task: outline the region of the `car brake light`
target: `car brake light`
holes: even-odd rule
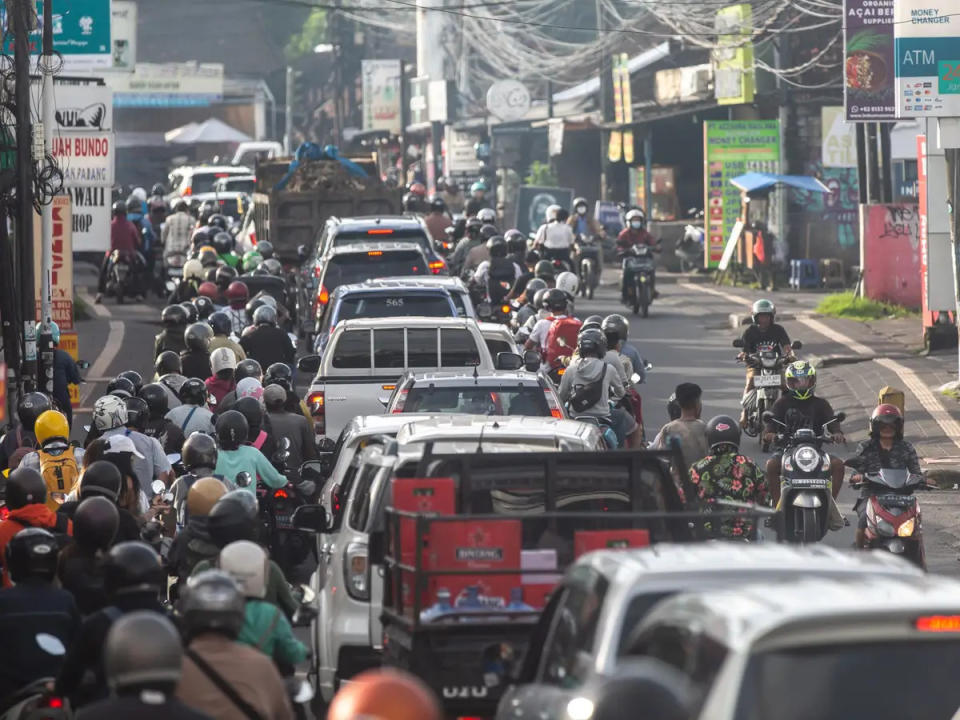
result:
[[[220,178],[226,178],[230,176],[230,174],[228,173],[215,173],[215,177],[219,179]]]
[[[368,251],[368,256],[375,257],[381,256],[383,255],[383,251],[376,250],[374,251]]]
[[[273,498],[288,499],[288,494],[285,488],[281,488],[274,491]]]
[[[255,246],[257,245],[257,240],[255,231],[251,231],[250,236],[249,234],[249,239],[252,245]]]
[[[367,231],[367,235],[388,235],[393,234],[394,230],[385,228],[380,228],[376,229],[371,229]]]
[[[936,615],[932,616],[924,616],[917,619],[915,623],[916,629],[923,632],[960,632],[960,615]]]
[[[44,707],[52,709],[59,709],[63,708],[64,704],[63,699],[57,696],[50,696],[45,699],[42,704]]]
[[[192,189],[189,185],[182,190],[182,195],[184,196],[188,196],[192,195]]]
[[[427,263],[433,274],[439,274],[446,266],[445,262],[441,260],[438,260]]]
[[[306,403],[314,419],[314,428],[316,433],[320,435],[325,435],[325,398],[324,391],[315,391],[308,394]]]
[[[324,305],[328,304],[329,300],[329,293],[325,286],[321,285],[319,289],[316,297],[319,304]]]
[[[403,413],[408,393],[408,390],[405,389],[400,391],[397,397],[392,414],[399,414]]]
[[[558,419],[563,419],[564,415],[561,407],[556,397],[552,391],[548,389],[544,389],[544,395],[552,417]]]
[[[339,484],[334,486],[331,492],[331,501],[334,514],[338,515],[341,510],[342,506],[340,492],[340,488]]]

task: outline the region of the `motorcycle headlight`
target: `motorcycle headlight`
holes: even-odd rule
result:
[[[821,461],[820,454],[812,447],[808,446],[804,446],[797,449],[794,453],[793,458],[798,468],[804,472],[811,472],[817,468]]]
[[[899,526],[896,534],[900,537],[909,537],[913,535],[915,530],[915,518],[910,518]]]

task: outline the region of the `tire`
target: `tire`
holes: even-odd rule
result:
[[[639,315],[641,305],[640,292],[639,288],[635,288],[633,302],[632,311],[634,315]]]
[[[821,539],[821,534],[819,524],[819,519],[816,508],[801,508],[798,512],[800,528],[797,528],[797,534],[799,541],[803,544],[808,544],[817,542]]]
[[[751,419],[754,423],[754,429],[758,438],[762,452],[766,452],[768,448],[768,444],[763,441],[762,422],[762,417],[765,410],[765,401],[758,397],[756,404],[756,408],[755,413]]]
[[[640,302],[643,317],[646,318],[649,316],[649,307],[652,301],[652,293],[648,285],[644,285],[642,289]]]
[[[587,295],[588,299],[593,300],[594,297],[595,287],[592,283],[588,289],[588,293]]]

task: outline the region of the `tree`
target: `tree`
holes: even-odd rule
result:
[[[311,12],[299,32],[291,36],[286,48],[286,54],[289,62],[312,54],[316,46],[327,40],[327,18],[325,9],[315,8]]]

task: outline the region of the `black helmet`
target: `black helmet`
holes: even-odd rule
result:
[[[124,399],[127,410],[127,426],[142,432],[146,429],[147,422],[150,418],[151,413],[149,407],[144,399],[138,396],[133,396]]]
[[[40,414],[52,409],[52,404],[50,398],[42,393],[38,392],[30,392],[23,395],[18,404],[17,411],[19,420],[25,429],[32,432],[35,423]]]
[[[232,331],[232,323],[230,318],[224,311],[215,311],[206,319],[213,331],[214,335],[229,335]]]
[[[115,503],[118,499],[122,488],[122,479],[120,471],[112,462],[105,460],[98,460],[93,462],[85,469],[81,478],[79,495],[81,499],[96,497],[103,497]]]
[[[629,333],[629,322],[623,315],[617,314],[612,314],[603,319],[601,328],[607,337],[608,345],[614,345],[618,342],[622,341],[626,341]]]
[[[159,595],[164,584],[165,574],[160,558],[156,551],[145,543],[138,541],[126,541],[115,545],[110,549],[104,564],[104,586],[108,597],[112,598],[118,595],[139,594]]]
[[[229,226],[229,222],[226,216],[220,213],[215,213],[208,219],[208,225],[212,227],[218,228],[223,231],[226,231]]]
[[[491,257],[492,258],[504,258],[507,254],[507,244],[504,238],[498,235],[494,235],[487,240],[487,248]]]
[[[538,310],[544,309],[544,302],[546,295],[550,288],[545,287],[538,290],[534,293],[533,300],[534,307]]]
[[[500,233],[495,226],[491,224],[485,224],[481,227],[479,236],[481,240],[487,241],[493,237],[498,235]]]
[[[602,358],[606,355],[607,349],[607,343],[604,335],[599,329],[591,328],[580,332],[577,339],[577,346],[580,357],[593,357]]]
[[[277,326],[277,313],[275,309],[268,305],[265,304],[255,310],[253,317],[253,324],[258,326],[266,325]]]
[[[201,224],[205,226],[209,226],[209,221],[214,213],[214,205],[212,201],[208,200],[203,202],[200,208],[198,219]]]
[[[465,228],[466,233],[471,239],[479,239],[479,234],[483,224],[476,216],[466,219]]]
[[[225,450],[236,450],[248,439],[249,431],[249,425],[245,416],[237,410],[228,410],[221,414],[216,420],[216,431],[220,447]]]
[[[228,265],[222,265],[216,269],[215,283],[224,293],[230,284],[239,276],[236,270]],[[220,233],[220,235],[226,235],[226,233]]]
[[[215,311],[215,306],[212,299],[206,296],[198,296],[192,300],[192,302],[196,309],[199,320],[207,320]]]
[[[245,599],[238,584],[227,572],[215,568],[201,572],[190,578],[178,604],[178,609],[184,632],[188,639],[204,632],[214,632],[221,633],[231,638],[236,638],[245,621]]]
[[[216,274],[219,264],[213,264],[206,268],[204,274],[204,278],[205,282],[209,282],[215,286]],[[199,287],[197,291],[202,291]],[[214,252],[209,250],[208,250],[208,252]],[[201,289],[203,284],[201,283]]]
[[[234,372],[234,379],[236,383],[247,377],[252,377],[259,380],[263,375],[263,371],[259,362],[251,357],[238,362]]]
[[[253,318],[256,310],[265,305],[264,300],[259,297],[254,297],[248,301],[245,307],[245,313],[249,322],[253,323]]]
[[[258,436],[262,428],[263,420],[263,408],[259,399],[252,397],[244,397],[238,399],[231,409],[239,412],[243,415],[247,422],[248,430],[247,440],[252,441]]]
[[[195,322],[187,327],[184,333],[184,340],[187,348],[192,351],[201,353],[205,353],[209,352],[209,346],[214,334],[212,328],[205,322]]]
[[[293,375],[290,366],[284,363],[279,362],[272,364],[267,368],[263,378],[263,383],[264,387],[272,384],[279,385],[289,392],[293,389]]]
[[[186,314],[186,320],[187,324],[191,324],[197,322],[198,314],[196,306],[191,301],[186,301],[180,304]]]
[[[89,551],[106,551],[114,541],[119,525],[119,514],[116,504],[104,497],[91,496],[85,499],[77,506],[73,517],[74,539],[78,546]]]
[[[181,387],[178,396],[182,404],[202,406],[206,405],[208,394],[204,381],[197,378],[189,378]]]
[[[565,312],[568,306],[569,299],[566,293],[562,290],[555,288],[550,288],[545,293],[543,301],[544,306],[547,310],[555,312]]]
[[[165,195],[165,189],[163,185],[159,183],[155,183],[151,189],[151,195],[160,196]]]
[[[538,261],[534,269],[534,274],[536,278],[544,279],[548,284],[554,280],[555,276],[555,271],[551,261],[545,259]]]
[[[136,394],[136,389],[133,383],[127,378],[118,376],[112,380],[107,384],[106,391],[106,395],[114,395],[124,399],[132,397]]]
[[[231,543],[240,540],[256,541],[258,525],[258,506],[256,498],[249,490],[239,488],[225,494],[216,501],[207,518],[208,530],[212,541],[221,549]]]
[[[269,267],[267,266],[265,262],[260,262],[251,274],[255,276],[270,276],[271,274]]]
[[[215,468],[218,460],[218,450],[215,439],[206,433],[193,432],[186,439],[181,450],[181,459],[185,469],[190,472],[200,468]]]
[[[6,481],[5,494],[5,505],[11,510],[15,510],[31,504],[43,504],[46,500],[47,488],[44,480],[39,472],[31,468],[21,466],[12,471]]]
[[[166,307],[162,311],[161,316],[162,324],[166,327],[186,326],[188,316],[186,310],[180,305],[171,305]]]
[[[258,243],[256,247],[260,254],[263,259],[266,260],[272,258],[274,254],[274,247],[272,243],[266,240]]]
[[[168,350],[159,354],[155,361],[155,370],[158,377],[174,373],[179,374],[182,369],[180,358],[176,352]]]
[[[281,278],[283,274],[283,265],[278,259],[274,258],[265,259],[261,264],[261,266],[265,267],[270,274]]]
[[[127,201],[126,205],[128,213],[140,213],[143,208],[142,202],[136,197],[130,197]]]
[[[49,583],[56,577],[59,549],[57,541],[52,533],[42,528],[28,527],[16,533],[7,543],[5,561],[9,575],[15,584],[32,577],[39,578]]]
[[[106,637],[103,654],[104,671],[108,685],[113,692],[122,695],[149,690],[171,694],[180,681],[183,651],[180,635],[171,620],[159,613],[147,609],[124,614],[111,625]]]
[[[586,318],[581,325],[581,332],[588,329],[595,329],[602,330],[602,317],[598,315],[593,315]]]
[[[528,302],[530,302],[538,291],[547,289],[548,287],[547,283],[543,280],[539,278],[531,278],[527,283],[524,290]]]
[[[504,238],[507,244],[508,252],[513,253],[521,253],[526,251],[527,247],[527,242],[525,236],[519,230],[511,229],[504,234]]]
[[[739,423],[734,419],[725,415],[720,415],[710,419],[706,427],[706,434],[707,440],[712,450],[716,451],[722,446],[730,445],[734,449],[738,449],[741,437],[741,431]]]
[[[115,217],[126,216],[127,212],[127,205],[122,201],[115,201],[112,206],[112,215]]]
[[[430,209],[435,212],[444,212],[446,209],[446,205],[445,201],[441,197],[437,195],[432,195],[429,202],[430,206]]]
[[[198,258],[204,268],[214,268],[217,266],[219,258],[215,250],[208,247],[200,251]]]
[[[138,394],[145,402],[147,407],[150,420],[157,420],[164,417],[169,409],[169,396],[162,386],[158,383],[149,383],[141,388]],[[129,404],[128,406],[128,417],[130,412]]]
[[[126,370],[120,373],[119,373],[117,377],[122,377],[128,379],[134,386],[136,393],[140,390],[143,385],[143,378],[141,374],[134,370]]]
[[[604,681],[597,689],[594,698],[594,710],[591,720],[633,720],[639,717],[661,720],[687,720],[693,716],[693,704],[696,697],[696,690],[682,673],[672,666],[658,660],[643,658],[636,658],[619,664],[614,677]]]

